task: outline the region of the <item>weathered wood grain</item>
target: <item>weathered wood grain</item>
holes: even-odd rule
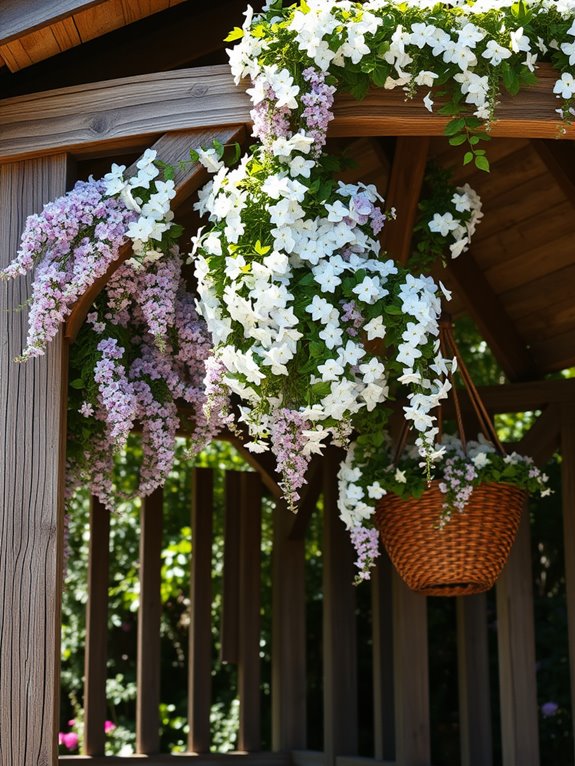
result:
[[[193,468],[193,488],[191,518],[192,549],[190,607],[188,689],[188,718],[189,722],[188,751],[196,753],[210,753],[210,729],[212,649],[211,626],[212,584],[213,474],[212,468]]]
[[[239,658],[239,624],[240,614],[239,591],[240,555],[241,472],[228,470],[225,474],[224,540],[224,552],[221,625],[220,634],[220,659],[226,663],[237,663]]]
[[[221,65],[113,80],[7,99],[0,103],[0,161],[52,153],[64,149],[88,155],[96,149],[133,147],[137,138],[145,145],[145,139],[165,132],[211,126],[235,125],[250,122],[250,103],[245,92],[248,82],[236,89],[227,66]],[[336,98],[335,117],[329,134],[334,136],[442,135],[447,118],[430,114],[419,100],[405,101],[403,92],[373,89],[364,100],[359,102],[347,94],[341,94]],[[559,126],[555,110],[557,102],[552,92],[556,77],[550,66],[542,65],[539,71],[540,82],[513,98],[503,95],[492,130],[493,136],[556,138]],[[567,127],[564,137],[575,138],[575,128]]]
[[[126,766],[126,764],[136,764],[148,766],[282,766],[292,766],[291,754],[286,752],[282,753],[268,752],[246,754],[233,752],[234,753],[196,755],[198,754],[153,755],[147,758],[138,755],[130,756],[111,756],[90,758],[83,756],[63,756],[58,763],[74,766]],[[387,766],[385,763],[378,766]]]
[[[86,609],[86,633],[84,695],[84,737],[83,750],[86,755],[92,756],[105,755],[105,724],[107,708],[106,691],[107,667],[109,562],[110,556],[110,511],[96,498],[92,498],[90,513],[90,533],[88,579],[88,599]]]
[[[28,311],[14,312],[15,308],[26,302],[30,294],[30,279],[20,279],[0,287],[0,452],[0,613],[0,766],[51,764],[55,762],[59,716],[58,693],[60,613],[63,542],[63,482],[65,419],[65,352],[61,336],[54,340],[44,357],[19,366],[13,362],[14,357],[21,353],[27,332]],[[61,155],[52,158],[12,164],[0,168],[0,266],[5,267],[14,258],[26,215],[39,212],[44,204],[66,190],[67,158]]]
[[[101,3],[106,0],[50,0],[50,2],[37,2],[37,0],[4,0],[0,5],[0,44],[3,44],[22,35],[51,24],[63,18]]]
[[[325,766],[334,766],[337,755],[353,755],[357,753],[358,735],[357,690],[357,638],[356,634],[353,550],[346,530],[338,515],[337,504],[338,487],[337,472],[342,456],[342,451],[328,447],[324,459],[324,523],[322,556],[323,560],[323,649],[324,697],[324,740]]]
[[[136,721],[136,752],[140,754],[150,754],[159,752],[160,740],[160,716],[159,712],[160,698],[161,638],[161,566],[163,519],[163,489],[159,488],[142,501],[139,560],[140,601],[138,615],[137,680]]]

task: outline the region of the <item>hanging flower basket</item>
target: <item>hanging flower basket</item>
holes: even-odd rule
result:
[[[438,523],[445,497],[439,488],[439,481],[433,480],[420,499],[403,499],[391,493],[383,497],[376,510],[376,521],[383,543],[392,562],[402,578],[411,589],[429,596],[451,596],[470,595],[488,590],[493,586],[506,561],[516,534],[527,495],[526,490],[504,483],[485,483],[475,488],[464,512],[455,513],[447,524],[440,528]]]

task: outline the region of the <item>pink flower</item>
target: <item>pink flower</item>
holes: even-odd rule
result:
[[[116,726],[112,721],[106,720],[104,725],[104,729],[106,734],[111,732],[115,730]]]
[[[72,750],[78,747],[78,734],[74,732],[62,733],[61,731],[59,734],[59,744],[65,746],[68,750]]]

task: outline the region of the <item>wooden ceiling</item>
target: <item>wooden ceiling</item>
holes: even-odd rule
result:
[[[445,138],[432,138],[429,153],[440,165],[453,168],[454,181],[470,183],[482,196],[484,215],[469,251],[436,275],[454,289],[453,314],[471,314],[511,380],[535,379],[575,364],[575,146],[566,141],[495,138],[487,147],[492,169],[489,175],[461,165],[461,150],[450,148]],[[0,76],[0,94],[11,95],[138,74],[167,71],[196,64],[225,61],[223,37],[230,28],[241,23],[246,0],[55,0],[39,3],[4,0],[0,5],[0,54],[6,65]],[[357,161],[357,169],[348,173],[349,180],[355,175],[386,190],[395,154],[401,148],[388,139],[361,138],[350,146]],[[350,140],[334,139],[331,146],[339,152]]]

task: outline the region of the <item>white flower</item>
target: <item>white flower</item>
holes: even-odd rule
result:
[[[373,304],[379,299],[381,290],[381,283],[378,277],[368,277],[366,276],[360,284],[353,288],[353,292],[357,295],[360,300],[368,304]]]
[[[340,328],[333,324],[328,324],[319,333],[319,337],[323,339],[328,349],[332,349],[341,343],[342,336],[343,332]]]
[[[368,497],[372,499],[378,500],[382,498],[386,493],[386,492],[381,486],[377,480],[367,487]]]
[[[415,83],[419,86],[423,86],[432,87],[434,83],[434,80],[439,76],[435,73],[430,71],[421,70],[418,74],[415,79]]]
[[[385,338],[386,329],[382,318],[378,316],[366,323],[363,328],[367,334],[367,339],[371,341],[377,338]]]
[[[315,165],[314,161],[305,159],[299,155],[296,155],[291,161],[289,165],[290,173],[293,176],[298,176],[300,175],[309,179],[311,171]]]
[[[520,51],[528,53],[531,49],[530,42],[529,38],[523,34],[523,27],[520,27],[516,30],[510,32],[511,46],[511,50],[516,53],[520,52]]]
[[[306,440],[306,443],[303,448],[303,454],[307,455],[312,454],[321,454],[326,445],[321,442],[329,435],[329,431],[321,426],[319,426],[313,430],[303,430],[302,434]]]
[[[199,147],[196,151],[198,155],[198,160],[210,173],[215,173],[224,166],[222,161],[218,158],[216,150],[212,148],[205,150]]]
[[[365,350],[358,344],[351,340],[348,340],[346,345],[341,347],[338,353],[340,362],[355,366],[362,357],[365,356]]]
[[[502,63],[503,60],[512,56],[512,51],[502,46],[494,40],[489,40],[484,51],[483,50],[482,56],[490,62],[492,66],[497,66]]]
[[[405,472],[402,471],[398,468],[397,468],[394,475],[394,480],[399,483],[405,483],[407,482],[407,478]]]
[[[460,222],[452,217],[453,216],[449,211],[443,214],[435,213],[432,220],[429,222],[428,227],[430,231],[439,233],[445,237],[452,231],[456,229],[460,226]]]
[[[311,304],[308,305],[305,310],[312,315],[312,319],[315,321],[320,321],[325,324],[329,321],[330,315],[334,308],[334,306],[318,295],[314,295]]]
[[[120,193],[123,189],[126,183],[123,176],[126,166],[113,163],[110,171],[102,178],[105,185],[105,192],[107,196],[112,196]]]
[[[363,377],[363,380],[365,384],[373,383],[381,379],[385,371],[385,366],[374,357],[369,361],[370,362],[359,365],[359,369]]]
[[[486,452],[479,452],[472,458],[471,458],[476,468],[481,468],[488,464],[488,460]]]
[[[380,403],[386,400],[388,393],[388,388],[374,383],[370,383],[362,390],[361,395],[362,399],[366,402],[366,410],[371,411]]]
[[[434,102],[431,98],[431,90],[423,99],[423,103],[425,107],[429,112],[433,112],[433,106]]]
[[[571,98],[575,93],[575,80],[572,74],[564,72],[561,76],[561,79],[557,80],[554,87],[553,92],[565,99]]]
[[[344,368],[338,360],[334,359],[329,359],[322,365],[318,365],[317,369],[321,376],[322,381],[326,382],[329,381],[337,381],[344,373]]]

